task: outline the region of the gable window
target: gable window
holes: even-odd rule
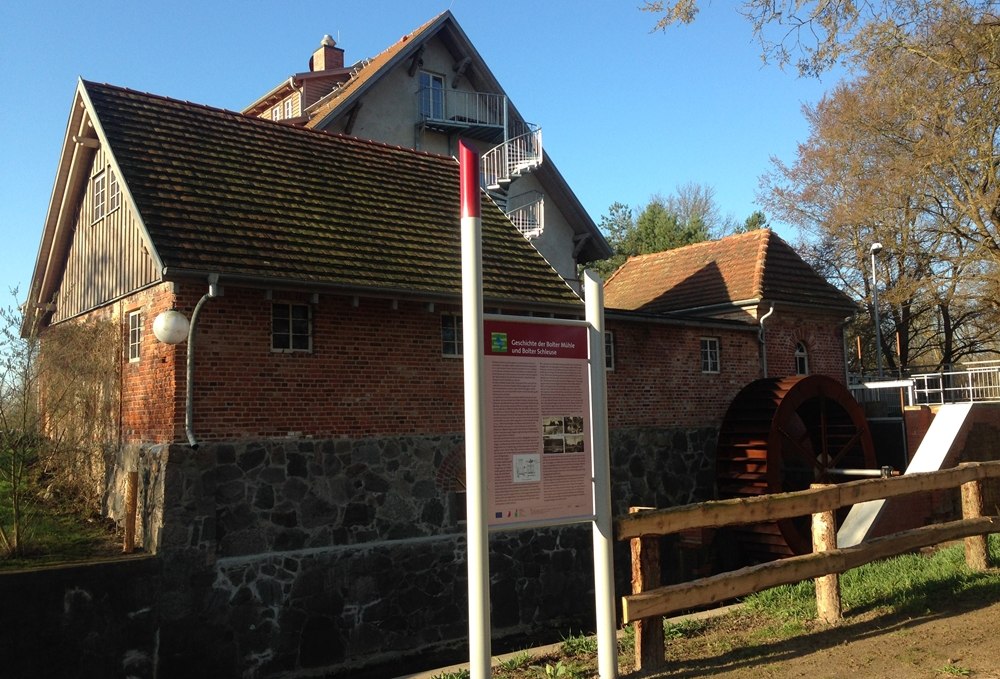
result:
[[[303,351],[308,352],[312,350],[311,316],[311,308],[308,304],[272,303],[272,351],[285,352]]]
[[[614,371],[615,367],[615,349],[613,332],[609,331],[604,333],[604,350],[606,371]]]
[[[808,352],[803,342],[797,343],[794,355],[795,364],[796,375],[809,375],[809,369]]]
[[[283,116],[285,119],[289,119],[293,117],[293,102],[291,98],[287,98],[283,103],[284,110],[283,111]]]
[[[720,373],[720,361],[719,342],[718,338],[700,338],[701,371],[704,373]]]
[[[282,115],[283,109],[280,103],[273,107],[271,111],[271,119],[274,121],[278,121],[282,119]]]
[[[117,176],[113,170],[108,169],[107,173],[108,177],[108,181],[107,214],[114,212],[120,207],[121,201],[121,195],[119,183]]]
[[[441,315],[441,344],[443,356],[459,357],[463,355],[463,332],[462,317],[458,315],[450,314]]]
[[[419,75],[420,99],[420,113],[422,118],[439,120],[444,118],[444,79],[442,75],[421,71]]]
[[[137,311],[129,312],[128,319],[128,357],[131,364],[139,361],[141,357],[142,329],[142,318],[141,311]]]
[[[106,214],[107,180],[105,172],[103,170],[92,177],[92,212],[91,216],[93,223],[103,218]]]

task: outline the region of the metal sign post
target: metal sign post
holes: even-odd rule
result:
[[[606,385],[606,368],[604,358],[604,310],[602,281],[592,270],[585,270],[586,320],[589,326],[591,434],[591,442],[593,453],[594,511],[593,535],[596,621],[597,628],[599,676],[603,679],[616,679],[618,662],[614,594],[613,547],[614,542],[610,487],[610,453]]]
[[[464,142],[459,142],[461,211],[462,294],[463,324],[466,462],[467,548],[469,615],[470,679],[486,679],[490,676],[491,644],[488,533],[486,517],[485,432],[483,413],[485,399],[483,375],[484,359],[481,245],[481,207],[478,153]]]
[[[530,529],[592,520],[599,670],[601,679],[617,678],[617,651],[612,550],[613,546],[604,341],[603,292],[600,277],[586,271],[586,320],[497,317],[484,318],[482,296],[481,232],[479,155],[463,142],[459,142],[465,406],[468,598],[469,602],[469,666],[471,679],[489,679],[491,647],[488,528]],[[507,404],[518,401],[521,410],[508,411]],[[555,473],[556,483],[548,486],[549,468]],[[486,325],[490,331],[491,345],[485,346]]]

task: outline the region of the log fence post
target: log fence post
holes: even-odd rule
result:
[[[634,625],[635,633],[634,638],[635,647],[634,670],[639,672],[657,669],[665,666],[665,646],[662,615],[635,620]],[[660,587],[660,555],[659,544],[661,535],[647,537],[639,537],[630,539],[632,571],[632,593],[636,594]],[[628,512],[633,513],[649,509],[644,507],[631,507]]]
[[[842,621],[842,610],[839,586],[839,576],[836,572],[814,578],[816,594],[817,617],[824,622],[830,624]],[[836,522],[834,511],[832,509],[812,514],[812,541],[814,553],[837,549]],[[823,488],[830,484],[812,484],[810,488]]]
[[[971,570],[978,571],[986,571],[989,565],[988,558],[987,535],[975,535],[964,539],[966,563]],[[967,520],[982,517],[983,507],[981,481],[973,480],[961,485],[962,511],[963,519]]]

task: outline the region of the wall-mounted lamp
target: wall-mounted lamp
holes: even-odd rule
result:
[[[164,343],[173,345],[178,344],[186,340],[188,336],[189,326],[188,319],[181,313],[175,310],[169,310],[161,313],[154,319],[153,326],[153,330],[154,334],[159,341]]]

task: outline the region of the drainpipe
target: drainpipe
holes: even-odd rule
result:
[[[218,284],[219,274],[210,274],[208,278],[209,286],[208,292],[202,296],[193,311],[188,331],[187,348],[185,428],[189,444],[193,449],[197,449],[198,443],[194,435],[193,428],[194,341],[196,325],[201,308],[208,299],[220,296],[220,290]]]
[[[764,327],[765,321],[775,312],[775,303],[770,303],[770,310],[763,316],[759,320],[759,340],[761,345],[762,367],[762,377],[765,378],[768,376],[766,348],[765,330]]]
[[[853,314],[844,318],[840,325],[842,333],[842,342],[844,366],[845,385],[850,386],[849,359],[850,351],[847,340],[845,329],[848,324],[855,320],[858,315],[858,312],[854,312]]]

